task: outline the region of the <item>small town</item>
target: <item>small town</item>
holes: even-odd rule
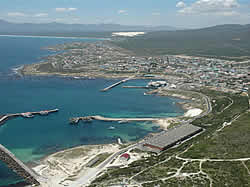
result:
[[[129,77],[134,75],[138,78],[159,79],[167,80],[173,88],[198,88],[205,86],[219,91],[230,92],[243,92],[247,93],[250,82],[250,60],[241,62],[218,59],[214,58],[196,57],[181,55],[168,55],[147,57],[145,56],[137,56],[131,52],[118,47],[107,41],[88,43],[78,42],[48,47],[48,49],[55,51],[61,51],[61,53],[47,57],[43,62],[37,64],[27,65],[20,71],[24,74],[36,74],[38,75],[51,74],[67,76],[71,76],[75,78],[84,77],[94,78],[98,77],[113,78]]]
[[[200,186],[213,187],[250,186],[250,9],[250,0],[177,0],[137,1],[131,0],[119,1],[81,0],[45,0],[41,1],[27,0],[0,0],[0,84],[2,88],[0,95],[0,187],[178,187]]]

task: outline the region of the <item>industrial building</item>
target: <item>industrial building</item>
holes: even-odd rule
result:
[[[146,140],[145,141],[140,148],[147,151],[150,151],[158,153],[171,147],[199,133],[203,130],[202,128],[189,124],[184,124],[176,127],[163,132],[152,137]]]

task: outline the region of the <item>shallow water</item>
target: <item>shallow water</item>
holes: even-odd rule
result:
[[[36,116],[31,119],[16,118],[8,121],[4,125],[0,127],[0,143],[5,146],[24,162],[35,161],[48,154],[53,152],[78,145],[116,142],[119,136],[125,142],[139,139],[151,132],[159,131],[154,124],[148,123],[132,123],[122,124],[116,123],[95,121],[92,123],[81,123],[77,126],[69,126],[69,118],[78,116],[97,115],[102,115],[108,117],[158,117],[177,116],[183,114],[183,110],[174,104],[179,100],[171,98],[150,95],[144,96],[144,89],[125,89],[120,85],[106,93],[98,91],[118,80],[99,79],[89,80],[84,79],[74,80],[69,78],[49,77],[19,77],[11,72],[10,69],[25,64],[37,62],[42,57],[53,53],[40,49],[43,47],[76,40],[68,39],[4,37],[0,35],[0,84],[1,88],[0,95],[0,114],[23,112],[59,108],[60,112],[51,114],[47,116]],[[5,166],[0,163],[0,186],[8,184],[19,180],[11,171],[7,170]],[[144,85],[149,81],[145,80],[132,80],[123,85]],[[82,41],[90,42],[97,41],[87,39]],[[109,126],[114,126],[115,130],[109,130]]]

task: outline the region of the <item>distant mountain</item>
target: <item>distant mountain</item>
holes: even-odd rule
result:
[[[217,25],[212,27],[208,27],[200,29],[196,29],[198,30],[207,31],[216,31],[214,30],[219,31],[235,31],[246,30],[250,29],[250,24],[245,25],[235,24],[225,24],[223,25]]]
[[[72,32],[76,33],[83,32],[103,32],[124,31],[162,31],[177,30],[176,28],[168,26],[155,26],[157,27],[149,26],[134,26],[115,24],[66,24],[54,22],[50,23],[42,23],[38,24],[30,23],[12,23],[2,20],[0,20],[0,33],[67,33]]]
[[[174,54],[182,54],[198,56],[229,56],[233,57],[246,56],[250,56],[250,24],[246,25],[232,24],[226,25],[217,25],[217,26],[199,29],[170,31],[164,31],[150,32],[144,35],[138,36],[133,38],[129,38],[124,41],[117,41],[117,44],[125,48],[132,50],[138,54],[145,55],[151,55]]]

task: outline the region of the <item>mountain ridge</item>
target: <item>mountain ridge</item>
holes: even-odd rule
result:
[[[71,31],[76,32],[88,32],[92,31],[99,32],[123,31],[154,31],[167,30],[165,31],[172,30],[177,30],[177,28],[169,26],[156,26],[134,25],[136,26],[131,25],[109,24],[67,24],[55,22],[45,23],[14,23],[3,20],[0,19],[0,32],[30,32],[28,33],[35,32],[67,32]]]
[[[225,24],[223,25],[217,25],[212,27],[208,27],[199,29],[182,30],[172,31],[163,31],[151,32],[144,34],[146,35],[137,36],[133,38],[129,38],[125,41],[120,42],[116,42],[119,46],[135,52],[140,55],[152,55],[175,54],[183,54],[197,56],[226,56],[235,57],[246,56],[250,56],[250,24],[243,25],[235,24]]]

